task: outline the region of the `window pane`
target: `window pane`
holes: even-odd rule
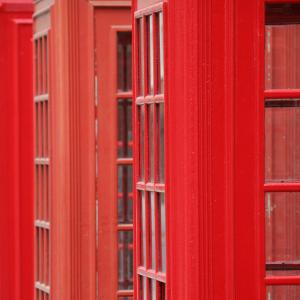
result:
[[[149,94],[153,94],[154,90],[154,58],[153,39],[153,15],[151,15],[147,17],[147,45],[148,49],[147,51],[148,71],[148,92]]]
[[[142,300],[147,300],[147,292],[146,277],[143,277],[139,276],[139,299]]]
[[[158,158],[159,156],[158,163],[158,178],[159,182],[164,183],[165,179],[165,140],[164,119],[164,104],[162,103],[158,105],[157,106],[157,110],[156,114],[157,114],[156,120],[157,124],[156,123],[158,150]]]
[[[138,80],[139,84],[138,91],[138,95],[144,95],[144,35],[143,24],[143,20],[142,18],[138,20],[138,24],[139,40],[139,44],[138,57],[139,55],[138,62],[139,77]]]
[[[162,272],[166,272],[166,218],[165,201],[165,197],[164,193],[158,193],[159,205],[159,214],[160,234],[160,269]]]
[[[144,105],[138,107],[139,113],[139,141],[140,147],[139,156],[140,174],[140,180],[144,180]]]
[[[133,239],[132,232],[130,231],[120,231],[118,234],[118,280],[119,278],[118,288],[121,290],[128,290],[133,289]]]
[[[266,269],[273,269],[277,267],[282,270],[287,269],[287,270],[300,268],[294,263],[300,260],[300,193],[296,192],[274,192],[272,193],[266,193],[265,198],[265,215],[266,237],[266,258],[267,264],[271,264]]]
[[[151,250],[152,256],[151,254],[152,265],[152,269],[155,270],[156,262],[156,253],[155,248],[156,250],[155,237],[155,201],[154,192],[151,192],[150,195],[150,202],[151,220]]]
[[[159,300],[164,300],[166,299],[165,294],[165,284],[161,282],[159,282]]]
[[[265,31],[265,79],[266,89],[279,89],[300,88],[300,24],[296,24],[300,21],[300,4],[280,4],[282,5],[274,4],[272,5],[267,5],[266,12],[267,13],[266,17],[267,25]]]
[[[146,265],[146,209],[145,196],[144,192],[141,192],[141,214],[140,213],[141,219],[141,238],[140,236],[141,243],[140,248],[141,246],[141,265],[142,263],[145,267]]]
[[[156,281],[154,280],[150,280],[150,300],[156,300]]]
[[[117,50],[118,58],[117,62],[118,74],[118,90],[121,91],[130,91],[131,89],[132,84],[131,79],[131,67],[132,61],[131,54],[132,50],[131,39],[131,32],[118,32],[118,41]]]
[[[299,100],[266,100],[265,119],[265,177],[266,181],[300,181],[300,145],[299,141],[300,133],[300,111]]]
[[[158,51],[159,59],[158,71],[159,69],[158,84],[158,92],[159,94],[163,94],[164,92],[164,40],[163,21],[163,13],[159,13],[158,16],[158,35],[159,47]]]
[[[266,300],[295,300],[300,299],[300,286],[292,285],[286,286],[288,285],[280,285],[276,286],[267,286],[267,289]]]
[[[128,158],[132,157],[132,101],[130,100],[125,100],[122,99],[118,100],[118,158]]]
[[[132,166],[130,165],[123,165],[118,166],[118,223],[121,224],[128,224],[132,223],[133,216],[132,207]]]
[[[154,180],[154,106],[155,105],[151,104],[149,106],[149,116],[148,118],[149,122],[148,126],[149,130],[149,172],[150,170],[149,178],[152,183]]]

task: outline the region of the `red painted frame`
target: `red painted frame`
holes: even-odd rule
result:
[[[113,299],[122,296],[128,296],[132,295],[132,291],[118,291],[118,232],[120,229],[125,230],[132,230],[132,226],[123,226],[117,224],[117,200],[118,196],[117,185],[117,164],[132,163],[132,160],[118,160],[117,155],[117,99],[122,97],[127,98],[133,97],[131,92],[125,93],[117,93],[117,32],[130,31],[130,7],[116,7],[112,8],[108,6],[104,8],[100,6],[99,8],[95,8],[95,35],[96,63],[95,74],[98,83],[96,86],[97,92],[96,114],[98,122],[97,152],[98,160],[98,167],[97,190],[99,207],[98,216],[98,237],[99,241],[97,254],[98,286],[99,299]],[[109,271],[110,277],[106,276]],[[108,47],[101,46],[106,44]]]

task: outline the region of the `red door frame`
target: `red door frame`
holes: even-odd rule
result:
[[[1,158],[0,185],[1,202],[0,207],[0,240],[1,246],[0,271],[0,299],[33,299],[33,169],[32,165],[33,157],[33,118],[32,95],[32,47],[31,43],[32,31],[32,21],[31,16],[33,9],[32,1],[0,2],[0,87],[1,109],[0,133],[1,141],[0,154]]]
[[[117,165],[121,161],[117,156],[117,99],[130,98],[132,96],[131,92],[121,94],[117,92],[117,32],[131,31],[130,22],[130,6],[124,7],[108,7],[99,7],[94,10],[95,18],[95,75],[97,79],[97,92],[96,114],[98,122],[97,153],[98,163],[97,192],[98,196],[98,251],[97,255],[98,263],[97,267],[99,279],[98,289],[99,299],[103,300],[108,299],[117,299],[116,296],[130,296],[131,292],[121,291],[118,292],[118,230],[132,230],[132,226],[123,226],[118,225],[118,209],[117,211],[118,188]],[[126,163],[131,164],[133,159],[128,159]]]

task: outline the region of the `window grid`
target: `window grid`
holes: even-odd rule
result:
[[[164,151],[164,125],[165,121],[164,112],[164,68],[162,59],[164,55],[163,50],[163,5],[159,4],[146,11],[139,11],[135,13],[136,21],[136,33],[137,57],[135,57],[138,77],[136,81],[136,91],[137,97],[135,101],[136,109],[137,148],[138,168],[137,181],[135,185],[137,198],[136,204],[137,218],[136,228],[137,232],[136,236],[137,248],[136,254],[137,268],[137,299],[153,299],[162,300],[166,299],[165,293],[166,275],[166,240],[165,235],[166,221],[164,172],[165,174]]]
[[[300,116],[296,111],[299,106],[300,93],[299,78],[296,72],[299,63],[296,54],[292,52],[292,47],[300,42],[294,39],[295,34],[300,28],[295,28],[294,24],[299,23],[300,4],[294,4],[292,15],[288,15],[287,11],[281,14],[281,9],[290,9],[288,4],[266,4],[265,42],[265,90],[264,94],[265,108],[265,182],[264,186],[265,198],[266,266],[266,276],[265,281],[267,286],[266,299],[293,299],[297,299],[300,295],[300,265],[298,260],[290,260],[294,255],[298,255],[297,250],[297,237],[299,233],[296,222],[299,217],[295,214],[299,211],[300,189],[299,177],[295,176],[297,172],[298,159],[295,140],[299,133],[297,121]],[[280,260],[276,248],[284,242],[284,247],[290,247],[294,253],[285,254],[286,259]],[[285,239],[280,241],[276,227],[280,225],[281,230],[285,230]],[[272,251],[271,261],[269,255]],[[283,254],[287,250],[281,250]]]
[[[133,298],[133,207],[133,199],[132,174],[133,162],[132,155],[133,151],[132,132],[132,94],[131,71],[132,66],[131,57],[132,47],[131,36],[131,32],[127,31],[120,31],[117,35],[117,76],[118,74],[116,99],[117,109],[117,129],[118,127],[116,150],[117,148],[117,173],[118,181],[117,198],[118,208],[117,243],[118,247],[117,251],[118,259],[118,283],[117,300],[132,300]]]
[[[35,197],[35,300],[50,300],[50,189],[50,179],[49,140],[49,111],[48,78],[48,36],[45,34],[34,39],[35,53],[36,78],[34,103],[35,111]]]

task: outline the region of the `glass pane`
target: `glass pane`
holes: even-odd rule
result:
[[[160,269],[162,272],[166,272],[166,216],[165,201],[165,197],[164,193],[158,193],[159,205],[159,210],[160,216],[159,214],[160,234],[160,252],[161,250],[160,257]]]
[[[139,141],[140,147],[139,156],[140,174],[140,180],[144,180],[144,105],[138,107],[139,113]]]
[[[144,192],[141,192],[141,215],[140,213],[141,219],[141,238],[140,236],[141,243],[140,248],[141,246],[141,264],[144,266],[146,266],[146,209],[145,196]]]
[[[151,15],[147,17],[147,45],[148,49],[147,51],[148,71],[148,92],[149,94],[153,94],[154,88],[154,63],[153,34],[153,15]]]
[[[300,135],[300,112],[299,99],[291,100],[286,99],[284,100],[266,100],[265,117],[265,177],[266,181],[300,181],[300,145],[299,141]]]
[[[126,100],[120,99],[122,100],[118,100],[118,158],[128,158],[132,157],[132,102],[130,98],[130,100]]]
[[[158,15],[158,35],[159,47],[158,51],[159,57],[159,64],[158,68],[159,72],[158,81],[158,92],[159,94],[163,94],[164,92],[164,40],[163,21],[163,14],[161,11]]]
[[[158,150],[158,158],[159,156],[158,163],[158,178],[159,182],[164,183],[165,179],[165,139],[164,118],[164,104],[162,103],[158,105],[157,106],[157,110],[156,115],[157,113],[156,121]]]
[[[139,57],[139,67],[138,65],[139,74],[138,83],[139,81],[138,91],[138,95],[144,95],[144,33],[143,24],[143,20],[142,18],[138,20],[139,41],[139,49],[138,53]]]
[[[155,105],[151,104],[149,106],[149,119],[148,117],[149,122],[148,126],[149,130],[149,172],[150,170],[149,178],[152,183],[154,180],[154,106]]]
[[[118,223],[121,224],[131,224],[133,219],[132,202],[132,184],[133,186],[132,179],[132,166],[130,165],[122,165],[118,166]]]
[[[166,298],[165,288],[165,284],[161,282],[159,282],[159,300],[165,300]]]
[[[265,194],[265,216],[266,238],[266,254],[267,268],[269,271],[274,269],[289,270],[298,269],[297,260],[299,264],[300,258],[300,192],[274,192]]]
[[[299,286],[293,285],[280,285],[276,286],[267,286],[266,300],[296,300],[300,299],[300,284]]]
[[[118,90],[121,91],[130,91],[132,86],[131,79],[131,69],[132,61],[131,54],[132,50],[131,39],[131,32],[118,32],[118,36],[117,41],[118,42],[117,49],[118,61],[117,59],[118,79]]]
[[[120,231],[118,234],[118,288],[121,290],[129,290],[133,289],[133,235],[131,231]]]
[[[133,297],[118,297],[118,300],[133,300]]]
[[[266,21],[267,23],[265,31],[265,79],[266,89],[282,89],[299,88],[300,86],[300,24],[296,24],[300,21],[300,4],[274,4],[272,5],[267,5],[266,12]]]
[[[149,280],[150,282],[150,300],[156,300],[156,281],[154,280]]]
[[[156,264],[156,253],[155,248],[156,250],[155,235],[155,201],[154,192],[151,192],[150,194],[150,198],[151,216],[151,251],[152,269],[155,270]]]

